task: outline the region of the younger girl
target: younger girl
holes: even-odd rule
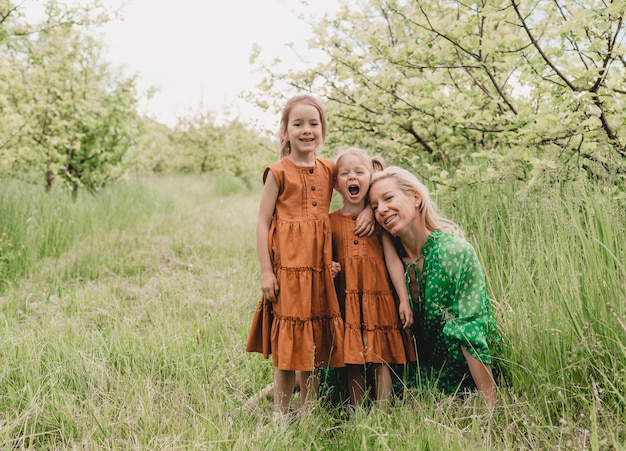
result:
[[[348,386],[351,403],[356,405],[361,399],[366,388],[365,373],[366,365],[373,370],[375,386],[374,394],[377,401],[389,400],[392,394],[390,363],[401,364],[416,360],[408,330],[414,320],[403,278],[403,269],[401,263],[390,270],[388,275],[383,254],[382,229],[378,227],[375,234],[365,237],[356,236],[353,231],[357,217],[366,207],[366,200],[371,178],[375,170],[382,170],[385,164],[380,157],[370,157],[365,149],[351,148],[339,152],[335,159],[335,188],[342,196],[343,203],[339,209],[330,214],[334,259],[339,262],[341,269],[335,280],[339,302],[345,326],[344,347],[344,360],[347,365]],[[395,301],[391,287],[390,278],[399,296],[399,304]]]
[[[326,139],[327,125],[323,104],[316,98],[306,94],[292,97],[283,108],[278,136],[281,153],[280,161],[267,167],[263,175],[264,185],[261,197],[257,227],[257,249],[260,263],[262,298],[256,310],[246,348],[247,352],[260,352],[267,358],[271,352],[274,369],[274,416],[283,422],[288,412],[298,370],[302,404],[316,396],[318,383],[312,371],[323,366],[343,367],[343,337],[344,329],[332,276],[332,243],[328,213],[333,189],[334,161],[317,158],[317,153]],[[375,224],[370,208],[369,222],[361,228],[366,231]]]

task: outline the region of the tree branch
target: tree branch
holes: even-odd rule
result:
[[[565,84],[572,90],[578,92],[582,90],[575,86],[552,62],[543,51],[538,42],[533,35],[527,24],[526,19],[522,16],[517,4],[515,0],[512,0],[511,3],[526,33],[534,47],[540,55],[544,61]]]

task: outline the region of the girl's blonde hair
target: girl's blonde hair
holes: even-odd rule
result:
[[[363,164],[369,171],[371,176],[373,176],[375,172],[383,170],[386,165],[384,159],[380,156],[370,156],[368,150],[355,147],[350,147],[352,148],[341,149],[337,151],[334,161],[335,161],[335,176],[337,175],[338,167],[340,160],[347,155],[353,155],[360,159]]]
[[[278,145],[279,146],[280,158],[287,156],[291,150],[289,142],[285,137],[287,131],[290,113],[296,105],[301,103],[312,106],[318,110],[322,129],[322,133],[323,143],[326,139],[327,135],[327,123],[325,109],[321,100],[310,94],[301,94],[291,97],[285,104],[282,111],[279,129],[277,133]]]
[[[460,227],[455,223],[439,214],[436,204],[432,200],[429,191],[426,186],[422,183],[410,172],[402,168],[395,166],[391,166],[381,171],[374,173],[370,185],[370,189],[377,181],[388,178],[394,178],[399,189],[411,196],[416,194],[422,199],[419,208],[425,225],[428,230],[440,230],[451,233],[464,238],[464,233]]]

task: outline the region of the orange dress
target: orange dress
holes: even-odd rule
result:
[[[246,348],[247,352],[260,352],[267,358],[271,352],[274,367],[281,369],[309,371],[322,366],[343,366],[343,323],[331,273],[332,253],[332,240],[328,213],[332,196],[334,163],[330,160],[317,159],[315,166],[298,166],[286,157],[264,170],[263,182],[271,170],[280,188],[272,221],[269,229],[268,244],[274,270],[279,286],[279,293],[275,303],[269,303],[262,298],[255,311]]]
[[[394,363],[401,364],[416,360],[408,329],[403,329],[399,316],[397,299],[394,295],[391,282],[386,269],[382,245],[382,230],[377,224],[375,233],[369,236],[359,237],[353,231],[357,218],[357,214],[345,215],[338,210],[330,214],[330,218],[333,241],[334,259],[341,264],[341,271],[335,281],[341,310],[345,325],[344,348],[344,359],[346,364],[385,363]]]

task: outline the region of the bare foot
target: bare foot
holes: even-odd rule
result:
[[[265,400],[270,402],[273,398],[273,393],[274,389],[273,384],[268,384],[266,387],[249,398],[242,406],[244,410],[249,410],[255,407],[260,404]]]

